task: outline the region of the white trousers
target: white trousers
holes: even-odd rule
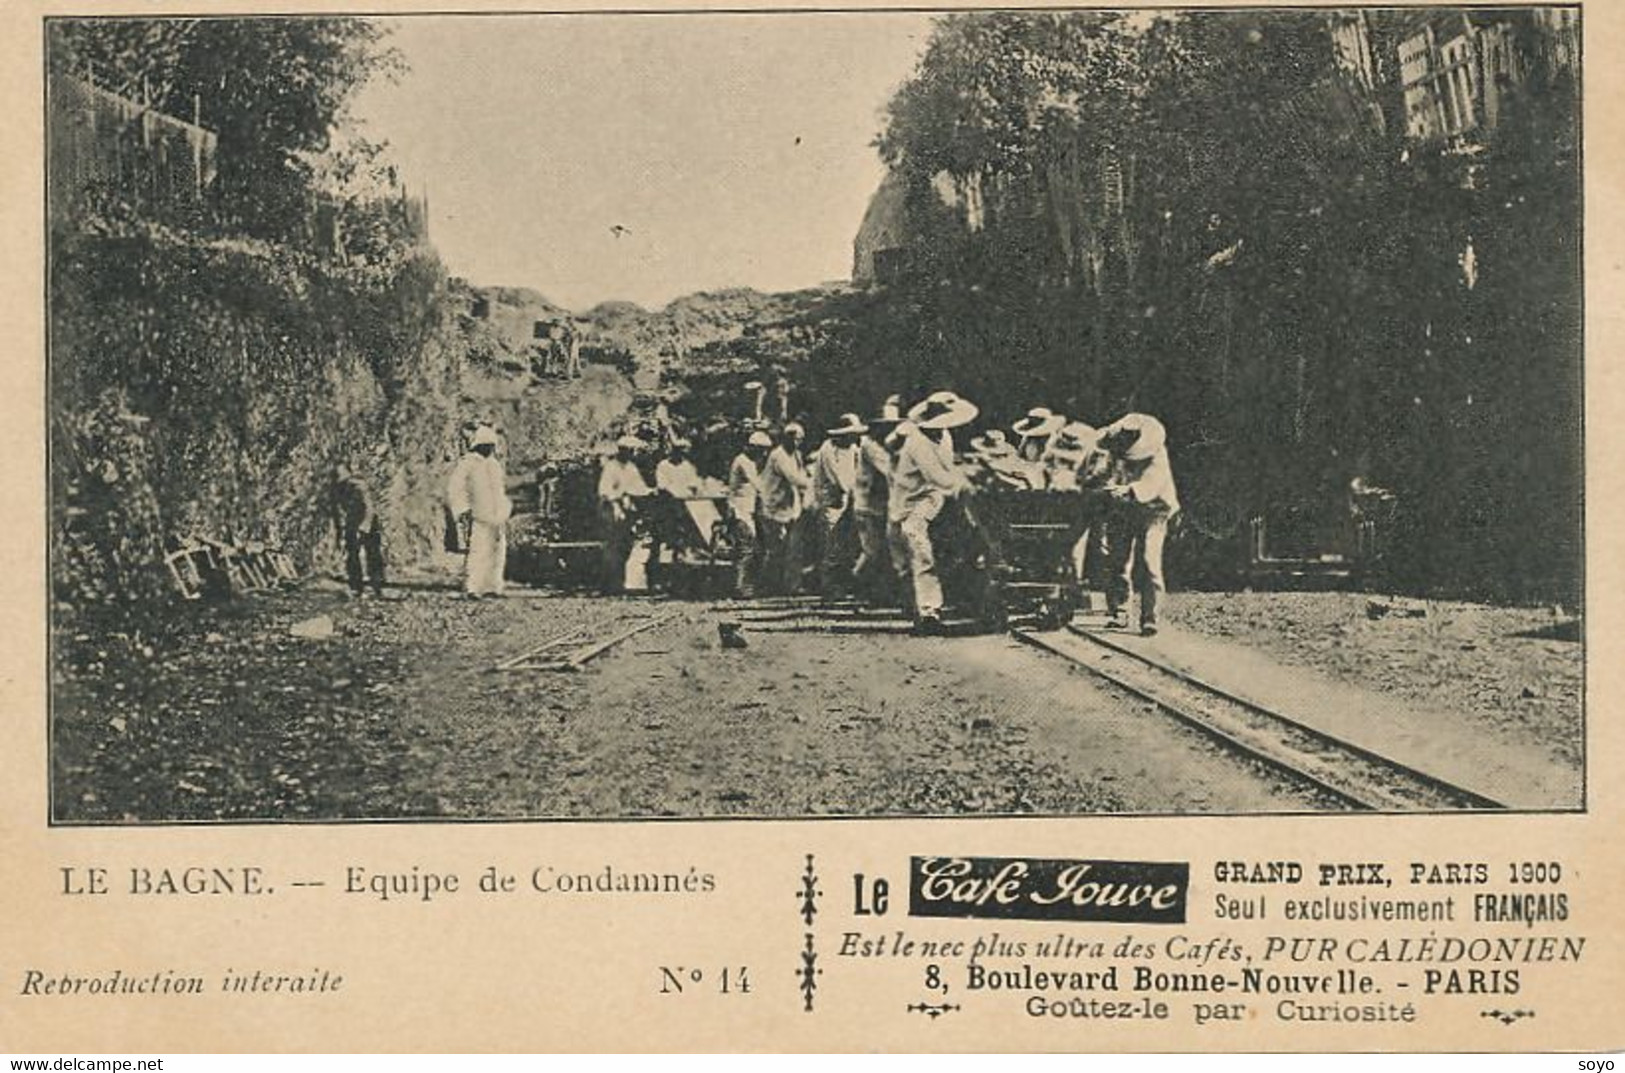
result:
[[[915,612],[920,617],[941,615],[944,600],[941,584],[936,568],[934,551],[930,534],[930,526],[946,504],[942,496],[934,496],[928,500],[916,504],[898,526],[900,534],[907,547],[907,559],[913,585]]]
[[[505,524],[486,523],[476,520],[472,523],[466,562],[465,591],[470,594],[499,594],[503,591],[507,549]]]

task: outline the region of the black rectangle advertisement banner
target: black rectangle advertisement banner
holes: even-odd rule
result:
[[[1163,924],[1185,923],[1189,873],[1189,863],[989,857],[911,857],[909,907],[910,916]]]

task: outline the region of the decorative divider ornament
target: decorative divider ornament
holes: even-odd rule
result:
[[[823,970],[817,967],[817,955],[812,927],[818,910],[816,900],[822,896],[814,863],[814,854],[807,853],[798,896],[800,904],[799,913],[807,929],[804,933],[804,944],[800,957],[800,967],[795,971],[800,980],[799,989],[803,995],[804,1011],[809,1013],[813,1011],[815,993],[818,986],[817,977],[821,975]]]

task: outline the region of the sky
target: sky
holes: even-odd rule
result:
[[[409,70],[391,83],[376,79],[359,93],[352,110],[366,136],[387,141],[409,191],[428,194],[431,238],[451,272],[479,285],[529,286],[572,310],[617,298],[656,308],[683,294],[732,286],[784,291],[850,276],[853,237],[884,170],[872,145],[891,94],[912,72],[929,34],[930,16],[912,13],[729,15],[424,16],[387,20]]]

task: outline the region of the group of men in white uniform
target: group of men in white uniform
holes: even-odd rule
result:
[[[1139,594],[1141,632],[1152,635],[1157,631],[1159,603],[1166,590],[1163,568],[1163,550],[1171,520],[1180,509],[1162,422],[1148,415],[1133,412],[1100,429],[1037,406],[1012,426],[1017,441],[1013,444],[996,428],[972,440],[970,456],[977,469],[977,483],[986,486],[1059,491],[1080,494],[1083,535],[1074,550],[1075,569],[1082,580],[1087,559],[1100,562],[1111,625],[1125,629],[1131,589]]]
[[[809,543],[822,545],[817,565],[818,591],[828,596],[850,589],[872,595],[883,593],[895,577],[921,633],[941,633],[944,599],[933,526],[951,501],[985,487],[1075,492],[1082,496],[1088,532],[1074,553],[1080,578],[1088,556],[1103,560],[1107,605],[1114,626],[1127,627],[1131,590],[1138,590],[1141,631],[1154,634],[1164,585],[1162,547],[1179,504],[1162,424],[1154,417],[1133,412],[1099,430],[1038,406],[1012,425],[1013,442],[1000,428],[989,429],[958,452],[953,432],[977,420],[978,407],[951,391],[938,391],[906,410],[895,395],[869,420],[845,413],[810,457],[804,454],[805,429],[790,421],[776,435],[754,429],[730,465],[725,494],[740,593],[795,593],[805,585]],[[506,526],[512,512],[494,428],[480,426],[447,483],[448,506],[460,525],[467,552],[465,590],[470,597],[501,595],[506,557]],[[650,486],[635,460],[644,443],[625,435],[602,467],[597,492],[605,530],[606,586],[618,592],[635,539],[633,523],[640,500],[659,491],[683,500],[701,497],[703,482],[683,438],[673,438]]]
[[[776,437],[754,430],[731,465],[728,485],[740,592],[795,592],[802,578],[796,534],[807,532],[808,515],[821,535],[820,591],[829,596],[850,584],[871,594],[883,589],[888,568],[898,578],[920,633],[941,633],[944,599],[933,526],[949,502],[980,487],[1012,487],[1075,492],[1085,498],[1089,532],[1075,553],[1080,577],[1089,545],[1105,563],[1107,605],[1114,625],[1126,628],[1131,589],[1139,590],[1141,631],[1156,632],[1158,603],[1165,589],[1161,550],[1178,502],[1162,424],[1146,414],[1129,414],[1101,430],[1037,407],[1012,426],[1014,444],[997,428],[975,438],[963,456],[957,452],[953,431],[975,422],[979,408],[951,391],[939,391],[904,412],[895,396],[870,420],[846,413],[807,462],[803,456],[804,429],[791,422]],[[856,559],[842,534],[856,532]]]

